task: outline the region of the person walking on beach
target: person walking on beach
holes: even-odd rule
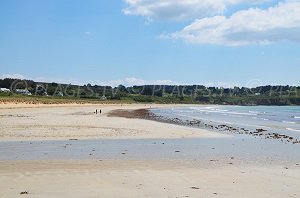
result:
[[[96,110],[96,115],[97,113],[97,108]]]
[[[100,115],[102,112],[101,108],[99,111]]]

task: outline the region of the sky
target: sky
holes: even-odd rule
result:
[[[81,84],[92,84],[116,86],[120,84],[128,85],[161,84],[201,84],[209,86],[220,86],[224,87],[241,86],[251,87],[268,84],[277,85],[300,85],[300,0],[138,0],[0,0],[0,78],[8,77],[26,79],[32,79],[36,81]]]

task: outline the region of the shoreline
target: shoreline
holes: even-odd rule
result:
[[[261,128],[256,128],[256,130],[252,131],[248,129],[235,126],[227,124],[214,124],[206,122],[200,119],[187,120],[185,121],[179,118],[171,118],[157,115],[149,110],[152,108],[147,108],[143,109],[129,110],[120,109],[114,110],[108,113],[108,117],[115,117],[132,118],[130,119],[136,118],[140,119],[151,120],[164,123],[173,124],[181,126],[185,126],[202,129],[217,132],[228,134],[242,135],[246,135],[254,137],[259,137],[263,139],[270,139],[277,140],[284,143],[300,144],[300,139],[298,139],[288,135],[271,132],[265,129]]]

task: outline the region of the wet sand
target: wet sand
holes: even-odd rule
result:
[[[299,193],[299,169],[294,167],[288,169],[278,166],[272,166],[274,167],[245,165],[241,166],[231,165],[226,165],[217,168],[213,166],[204,167],[176,162],[150,161],[128,161],[124,160],[102,161],[79,161],[39,161],[6,162],[0,164],[1,184],[1,193],[2,197],[110,197],[131,197],[135,198],[144,197],[252,197],[298,197]],[[27,194],[19,196],[21,192],[27,192]]]
[[[100,106],[88,105],[36,106],[0,105],[0,197],[198,197],[299,197],[300,175],[300,151],[298,145],[286,144],[275,141],[240,135],[224,134],[186,126],[182,126],[142,119],[146,115],[144,110],[135,110],[149,108],[151,105],[104,105]],[[122,117],[112,117],[111,111],[123,109],[138,112]],[[94,114],[95,109],[101,109],[103,114]]]

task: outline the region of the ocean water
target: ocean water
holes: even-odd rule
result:
[[[251,130],[257,128],[262,128],[271,132],[277,132],[282,134],[291,135],[296,138],[300,139],[300,106],[232,106],[212,105],[210,106],[192,106],[188,107],[168,108],[162,108],[152,109],[151,111],[157,115],[158,115],[170,118],[179,118],[183,120],[192,120],[194,119],[201,120],[207,123],[220,124],[225,124],[233,126],[242,127]]]

